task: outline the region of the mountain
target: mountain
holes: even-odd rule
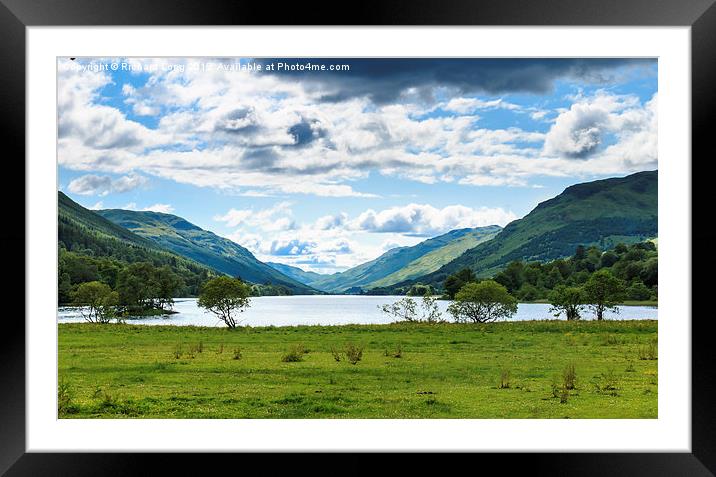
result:
[[[315,272],[305,271],[298,267],[288,265],[274,262],[264,262],[269,266],[289,277],[299,282],[310,286],[314,282],[326,276]]]
[[[493,225],[472,229],[468,228],[451,231],[447,233],[424,241],[414,246],[393,248],[374,260],[365,263],[345,271],[325,276],[310,283],[312,287],[331,292],[354,292],[365,289],[375,287],[377,282],[385,282],[386,277],[395,274],[399,277],[425,273],[435,270],[458,255],[465,249],[493,236],[500,230],[499,226]],[[402,276],[401,271],[407,267],[408,271]]]
[[[433,272],[459,256],[465,251],[493,238],[500,232],[501,228],[497,225],[472,229],[464,229],[449,232],[446,236],[457,237],[442,246],[416,259],[397,271],[381,279],[371,283],[369,287],[384,287]],[[468,231],[461,236],[456,233]]]
[[[644,171],[621,178],[612,178],[574,185],[567,188],[559,195],[541,203],[523,218],[513,221],[491,240],[482,243],[470,249],[433,273],[418,278],[411,281],[428,284],[441,284],[447,276],[463,268],[471,268],[480,277],[490,277],[513,260],[534,261],[544,261],[572,255],[578,245],[598,245],[603,249],[611,247],[621,242],[626,244],[643,241],[658,236],[658,171]],[[406,286],[411,280],[401,284]]]
[[[313,294],[315,290],[287,276],[258,260],[245,248],[231,241],[199,227],[178,216],[157,212],[114,209],[98,210],[101,216],[145,239],[149,240],[163,248],[219,271],[253,283],[263,284],[267,283],[286,286],[295,294]]]
[[[58,244],[62,248],[82,256],[97,258],[104,257],[113,259],[122,263],[149,262],[157,266],[168,265],[183,278],[187,287],[184,291],[193,294],[197,294],[199,285],[210,276],[217,275],[216,271],[161,248],[151,241],[132,232],[79,205],[63,193],[58,191]]]

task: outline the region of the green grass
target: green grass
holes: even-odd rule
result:
[[[536,321],[495,323],[486,325],[426,324],[271,327],[230,330],[221,328],[125,325],[59,324],[60,418],[656,418],[658,397],[656,348],[657,321]],[[362,359],[353,365],[346,357],[346,345],[363,346]],[[573,364],[576,375],[575,389],[564,389],[565,370]],[[299,360],[286,362],[282,358],[293,352]]]

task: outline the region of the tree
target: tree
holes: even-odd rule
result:
[[[442,314],[437,304],[437,298],[427,292],[422,298],[420,304],[421,312],[418,316],[416,301],[410,297],[406,297],[396,302],[389,304],[379,305],[378,307],[385,313],[393,316],[400,321],[416,322],[437,323],[443,322]]]
[[[412,322],[417,320],[416,309],[417,305],[414,299],[406,297],[391,304],[378,305],[383,312],[392,316],[401,321],[405,321]]]
[[[453,299],[456,293],[467,283],[475,281],[475,277],[472,270],[468,268],[464,268],[458,272],[447,277],[444,283],[444,286],[446,290],[446,295],[451,299]]]
[[[178,290],[184,286],[184,281],[180,276],[174,273],[168,265],[166,265],[155,269],[153,279],[155,285],[156,295],[156,299],[158,307],[163,310],[167,307],[171,309],[174,303],[173,298]]]
[[[596,315],[597,320],[602,320],[604,312],[607,310],[618,312],[617,304],[623,299],[624,283],[613,275],[608,269],[602,269],[592,274],[586,282],[584,286],[585,300],[589,307]]]
[[[74,294],[73,301],[75,305],[85,307],[80,311],[87,322],[98,323],[108,323],[112,317],[116,316],[116,309],[119,299],[117,292],[111,290],[109,286],[98,281],[93,281],[80,284]]]
[[[550,312],[556,317],[563,313],[568,320],[576,320],[580,319],[580,314],[585,307],[585,298],[583,290],[578,287],[567,287],[563,285],[558,285],[548,296],[551,305]]]
[[[235,328],[237,324],[235,314],[240,313],[250,306],[250,287],[239,279],[222,276],[207,281],[202,288],[197,302],[198,306],[204,308],[213,313],[230,328]]]
[[[517,310],[517,300],[510,294],[504,286],[492,280],[488,280],[478,283],[469,283],[462,287],[455,296],[455,300],[448,308],[448,312],[452,314],[456,322],[464,322],[469,321],[480,323],[492,322],[498,319],[511,317]]]

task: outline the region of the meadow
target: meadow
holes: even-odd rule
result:
[[[469,324],[404,323],[368,325],[220,328],[184,326],[149,326],[126,324],[58,324],[58,417],[64,418],[657,418],[658,397],[657,320],[560,322],[555,320]]]

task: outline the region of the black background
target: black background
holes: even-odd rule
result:
[[[712,180],[712,121],[716,107],[716,0],[504,0],[500,1],[440,0],[337,2],[309,2],[146,0],[0,0],[0,156],[3,162],[3,225],[0,229],[5,277],[11,277],[5,288],[7,300],[17,296],[17,309],[1,315],[0,342],[0,472],[9,476],[32,475],[195,475],[218,474],[271,475],[301,472],[342,475],[356,473],[371,477],[377,472],[389,471],[397,476],[439,473],[560,475],[612,475],[687,476],[712,475],[716,469],[715,350],[709,324],[715,319],[703,304],[712,286],[705,272],[714,268],[713,197],[706,187]],[[25,196],[25,27],[46,25],[407,25],[692,26],[692,257],[692,277],[682,277],[692,282],[692,454],[576,454],[486,454],[457,456],[416,454],[398,456],[393,463],[378,463],[364,454],[282,454],[277,455],[191,454],[69,454],[25,453],[25,324],[20,318],[20,297],[25,295],[25,258],[18,250],[25,250],[25,210],[18,199]],[[426,460],[433,458],[442,470],[429,471]],[[661,187],[668,187],[668,177],[662,178]],[[685,317],[663,317],[685,321]],[[668,159],[690,161],[689,157]],[[289,463],[290,469],[278,468]]]

